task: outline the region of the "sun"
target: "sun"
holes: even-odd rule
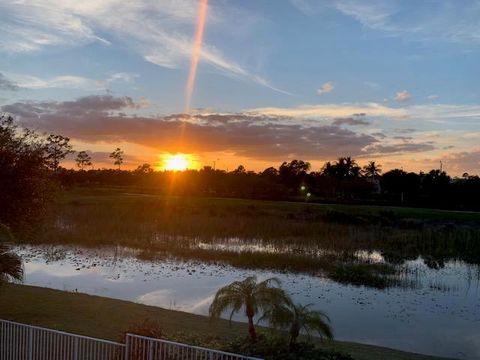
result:
[[[164,169],[170,171],[181,171],[186,170],[189,166],[190,161],[189,160],[188,156],[183,154],[177,154],[175,155],[169,155],[165,158],[164,163]]]

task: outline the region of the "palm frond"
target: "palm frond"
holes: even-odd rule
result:
[[[11,279],[21,281],[24,273],[21,258],[17,255],[11,252],[9,246],[5,244],[0,244],[0,283],[9,281]]]
[[[314,331],[322,338],[333,339],[333,332],[331,326],[330,326],[328,317],[324,313],[317,311],[310,311],[305,317],[303,323],[303,329],[310,329]]]

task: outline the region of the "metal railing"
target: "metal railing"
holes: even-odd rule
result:
[[[258,358],[245,356],[226,352],[164,340],[146,337],[133,334],[126,334],[125,344],[111,341],[84,336],[69,333],[0,319],[0,360],[263,360]]]
[[[127,334],[126,349],[126,359],[131,360],[263,360],[258,358],[245,356],[206,348],[197,346],[193,346],[165,340],[146,337],[133,334]]]
[[[108,360],[124,360],[125,352],[125,344],[78,335],[60,331],[3,320],[0,320],[0,360]]]

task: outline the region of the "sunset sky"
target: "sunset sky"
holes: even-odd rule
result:
[[[193,168],[216,163],[217,168],[231,170],[242,163],[248,170],[260,170],[295,158],[310,161],[316,171],[326,162],[341,156],[352,156],[362,164],[369,160],[380,162],[385,170],[395,167],[416,171],[437,168],[442,160],[445,171],[455,175],[480,173],[480,1],[443,1],[417,0],[382,1],[336,0],[209,0],[208,8],[189,114],[185,114],[187,81],[190,69],[199,5],[198,0],[13,0],[0,0],[0,108],[30,127],[71,137],[75,150],[90,150],[96,167],[114,167],[107,154],[118,146],[126,152],[126,168],[147,162],[159,167],[167,154],[183,153],[191,155]]]

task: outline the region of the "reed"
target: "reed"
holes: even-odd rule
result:
[[[38,243],[75,244],[86,246],[110,245],[131,247],[143,250],[141,257],[172,257],[184,260],[198,260],[206,262],[220,262],[240,267],[323,274],[337,281],[360,285],[383,287],[400,284],[394,277],[406,260],[424,257],[433,268],[451,260],[460,260],[476,264],[480,264],[480,228],[473,214],[466,212],[464,218],[459,217],[459,213],[452,213],[453,220],[447,220],[445,213],[429,210],[422,219],[418,209],[390,209],[292,203],[210,198],[164,197],[145,194],[127,194],[110,190],[98,190],[88,192],[76,191],[65,193],[56,202],[55,210],[34,241]],[[358,251],[381,254],[380,259],[357,255]]]

